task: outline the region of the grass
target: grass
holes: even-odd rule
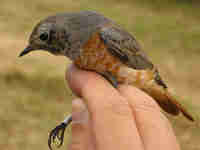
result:
[[[63,57],[55,57],[43,52],[36,52],[20,59],[16,57],[25,46],[29,35],[33,27],[40,19],[58,12],[86,10],[93,10],[101,13],[111,18],[135,35],[144,49],[151,57],[154,63],[158,65],[161,74],[169,85],[180,97],[184,98],[183,103],[198,119],[200,116],[200,104],[199,100],[200,82],[199,78],[200,74],[199,68],[200,50],[199,42],[200,36],[200,30],[199,26],[200,22],[199,2],[194,0],[167,0],[163,1],[157,0],[112,0],[108,1],[88,0],[79,0],[75,1],[71,0],[64,1],[64,0],[57,1],[41,0],[28,1],[22,0],[19,1],[15,0],[10,1],[6,0],[1,0],[0,11],[0,31],[1,35],[0,54],[0,107],[1,105],[0,114],[0,148],[3,150],[14,149],[18,150],[35,149],[48,149],[47,144],[48,132],[60,122],[67,114],[71,112],[71,102],[72,98],[70,89],[65,87],[64,74],[65,69],[69,61]],[[177,118],[173,118],[169,116],[175,130],[177,137],[181,144],[182,150],[195,150],[200,149],[199,138],[200,140],[200,129],[198,123],[192,124],[186,120],[181,116]],[[70,134],[67,134],[66,143],[70,141]],[[62,146],[61,150],[66,148]]]
[[[45,72],[29,73],[25,72],[21,70],[12,69],[5,72],[0,73],[0,80],[1,84],[0,88],[2,93],[0,94],[1,102],[0,100],[1,109],[0,113],[1,123],[0,127],[1,131],[1,140],[0,147],[4,149],[30,149],[29,146],[44,148],[42,149],[47,149],[47,142],[48,134],[47,134],[50,130],[52,128],[62,120],[63,120],[64,116],[71,112],[71,107],[70,103],[72,98],[70,92],[69,94],[69,89],[67,90],[69,95],[66,95],[65,91],[64,80],[57,75],[45,75]]]

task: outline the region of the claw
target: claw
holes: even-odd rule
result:
[[[48,145],[50,149],[51,150],[52,150],[52,143],[55,143],[56,147],[58,148],[62,146],[64,139],[64,133],[67,126],[71,123],[72,119],[72,117],[69,117],[67,121],[62,123],[55,128],[50,132],[48,141]]]
[[[55,126],[57,127],[53,129],[50,133],[48,141],[48,145],[50,149],[51,150],[52,150],[51,144],[54,143],[56,143],[57,148],[58,147],[62,146],[64,137],[64,133],[67,125],[63,123],[59,124],[61,125]]]

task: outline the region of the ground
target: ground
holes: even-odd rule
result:
[[[197,119],[196,123],[191,123],[181,116],[175,118],[168,116],[172,123],[179,141],[183,150],[196,150],[200,149],[199,141],[200,137],[199,119],[200,115],[200,92],[200,72],[199,68],[200,62],[200,46],[199,42],[200,36],[200,20],[199,5],[198,1],[176,0],[163,0],[162,2],[158,0],[112,0],[108,1],[88,0],[62,0],[58,1],[40,0],[29,1],[23,0],[2,0],[0,7],[0,42],[0,92],[0,148],[3,150],[16,149],[14,150],[39,149],[48,149],[47,144],[48,132],[59,123],[65,116],[71,112],[71,105],[72,95],[70,90],[66,85],[64,78],[65,69],[70,62],[65,57],[56,57],[44,52],[35,52],[22,58],[17,57],[22,49],[26,46],[28,37],[34,25],[41,19],[45,17],[59,12],[89,10],[100,12],[114,20],[133,34],[134,34],[144,49],[158,67],[164,79],[175,93],[180,97],[180,100]],[[70,131],[66,131],[65,145],[70,142]],[[64,146],[61,150],[67,149]]]

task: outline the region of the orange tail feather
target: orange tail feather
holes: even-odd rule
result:
[[[148,93],[149,95],[153,97],[163,110],[173,115],[177,115],[181,112],[188,120],[193,121],[194,121],[194,119],[186,109],[176,100],[175,96],[174,96],[169,92],[167,88],[165,89],[162,87],[156,84],[152,84],[148,89],[147,87],[144,91]]]
[[[167,91],[166,90],[166,95],[168,99],[168,101],[169,101],[177,107],[180,112],[182,112],[182,113],[185,117],[191,121],[194,121],[194,119],[190,113],[176,100],[174,96],[173,96]]]

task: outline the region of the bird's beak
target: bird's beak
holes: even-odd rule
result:
[[[25,55],[34,50],[32,47],[28,46],[20,53],[19,57],[21,57]]]

